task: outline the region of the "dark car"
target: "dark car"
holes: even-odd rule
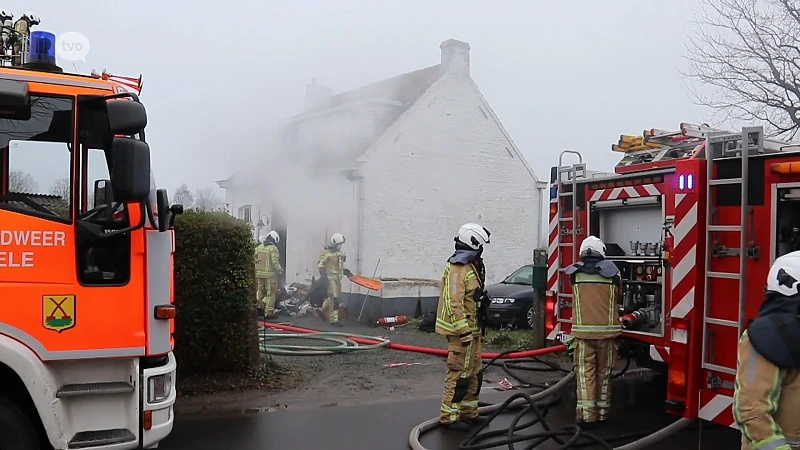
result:
[[[490,324],[499,325],[509,324],[521,327],[531,327],[533,316],[533,303],[535,292],[533,285],[534,271],[534,265],[524,265],[499,283],[490,285],[486,287],[491,303],[488,310]]]

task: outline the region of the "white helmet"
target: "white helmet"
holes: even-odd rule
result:
[[[266,239],[270,239],[270,237],[272,241],[277,244],[280,240],[280,236],[279,236],[278,232],[273,230],[274,231],[271,231],[267,234]]]
[[[583,256],[599,256],[605,258],[606,252],[606,247],[602,240],[594,236],[591,235],[584,239],[580,247],[580,255]]]
[[[339,245],[345,243],[345,237],[340,233],[333,233],[330,238],[330,244],[334,246]]]
[[[776,259],[768,273],[766,290],[788,296],[794,296],[800,293],[800,251],[794,251]]]
[[[484,245],[490,243],[490,232],[482,226],[474,223],[468,223],[461,226],[458,232],[457,240],[475,250],[477,250]]]

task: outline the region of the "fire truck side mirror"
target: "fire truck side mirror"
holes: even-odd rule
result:
[[[156,192],[156,198],[157,202],[156,206],[159,220],[158,221],[158,228],[159,232],[163,232],[167,231],[170,220],[167,218],[170,217],[170,206],[166,189],[158,189]]]
[[[112,158],[111,183],[113,184],[115,200],[121,202],[140,201],[148,197],[150,192],[150,183],[151,167],[149,146],[144,142],[131,138],[114,137],[111,148]]]
[[[107,114],[111,133],[115,135],[133,135],[142,131],[145,127],[147,123],[147,114],[144,106],[141,102],[121,99],[115,99],[106,101]]]
[[[111,206],[113,203],[113,193],[111,185],[110,180],[97,180],[94,182],[93,199],[94,201],[93,208],[97,208],[103,205]]]
[[[7,119],[29,120],[31,116],[31,107],[29,89],[28,83],[9,80],[0,80],[0,117]]]

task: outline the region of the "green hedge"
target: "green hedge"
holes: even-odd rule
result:
[[[221,212],[204,212],[188,211],[176,218],[175,228],[176,238],[175,267],[175,302],[177,311],[175,336],[176,346],[175,350],[179,371],[184,374],[246,371],[253,363],[253,351],[258,338],[254,306],[254,244],[249,224]]]

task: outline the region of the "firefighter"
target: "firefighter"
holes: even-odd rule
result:
[[[479,311],[488,306],[488,298],[484,289],[485,283],[485,269],[482,257],[484,246],[490,242],[490,232],[480,225],[469,223],[461,226],[455,239],[455,252],[447,261],[442,278],[435,328],[436,333],[446,337],[448,350],[447,369],[440,413],[440,424],[455,430],[465,431],[471,426],[485,421],[478,414],[478,398],[483,379],[481,354],[482,346],[481,326],[483,321],[479,319]]]
[[[348,269],[344,268],[345,256],[341,251],[341,246],[345,243],[345,239],[343,235],[339,233],[333,233],[330,238],[329,243],[323,251],[318,261],[318,269],[321,277],[326,277],[328,281],[328,291],[325,299],[322,305],[322,310],[323,314],[331,324],[338,324],[338,315],[339,299],[341,292],[341,282],[342,276],[351,276],[352,274]]]
[[[269,318],[274,315],[275,303],[279,282],[279,278],[283,271],[280,261],[280,254],[277,244],[280,239],[279,234],[275,231],[270,231],[267,235],[262,244],[256,248],[256,267],[257,289],[257,300],[259,307],[263,307],[265,317]]]
[[[739,342],[733,408],[735,421],[742,433],[742,450],[787,450],[800,448],[800,337],[800,251],[796,251],[777,258],[768,273],[765,297],[757,318],[751,321]]]
[[[610,381],[611,373],[616,361],[616,345],[615,338],[621,334],[622,328],[617,312],[616,301],[621,292],[621,278],[617,266],[612,262],[605,259],[606,246],[600,239],[594,236],[588,236],[582,243],[580,249],[580,261],[568,267],[564,272],[569,276],[573,291],[573,317],[572,334],[577,385],[576,421],[582,426],[589,427],[597,423],[607,421],[610,410]]]

